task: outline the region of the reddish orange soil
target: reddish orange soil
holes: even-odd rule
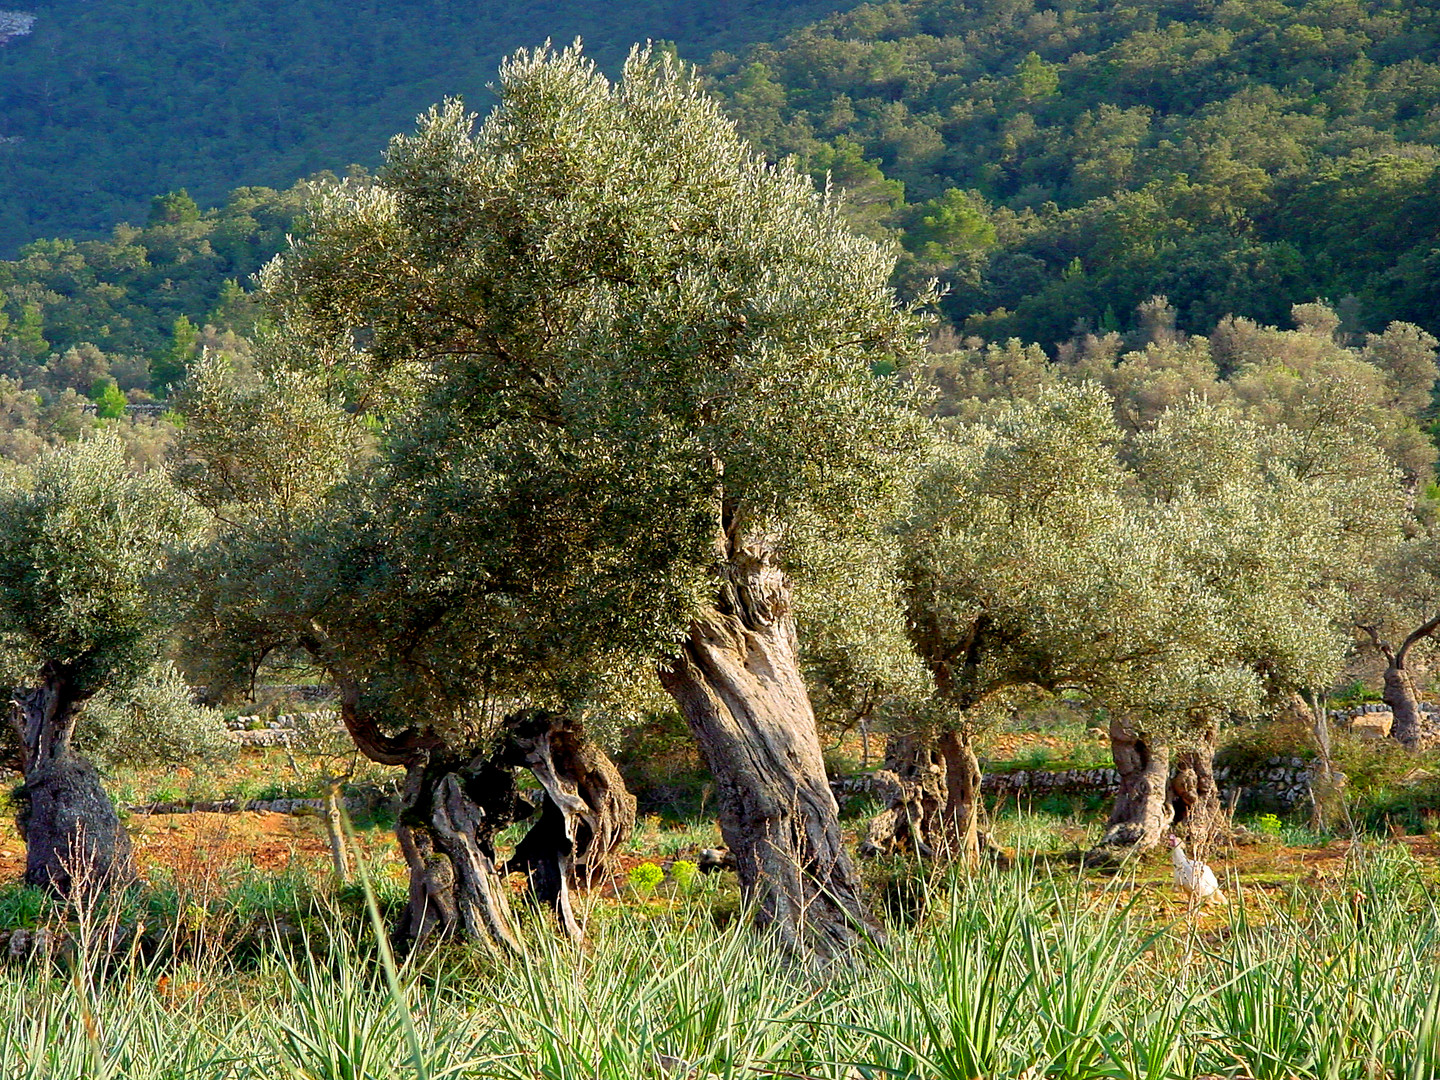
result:
[[[232,814],[200,813],[165,815],[132,815],[126,823],[135,847],[137,867],[145,878],[157,872],[189,878],[220,875],[248,867],[273,874],[293,865],[325,867],[329,862],[329,844],[320,819],[265,812],[246,812]],[[11,820],[0,820],[0,885],[19,880],[24,871],[24,849]],[[378,867],[400,859],[390,832],[362,835],[362,845]]]
[[[161,867],[173,873],[187,873],[203,868],[221,869],[247,862],[257,869],[273,873],[285,869],[298,859],[305,864],[328,858],[329,847],[324,830],[316,819],[264,812],[245,812],[232,814],[206,813],[133,816],[128,824],[136,850],[138,866],[143,874]]]

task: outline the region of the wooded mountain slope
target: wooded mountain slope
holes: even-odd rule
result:
[[[690,9],[655,0],[607,16],[572,2],[459,10],[444,4],[268,7],[252,0],[222,8],[58,1],[39,8],[32,32],[0,48],[0,135],[21,140],[0,144],[0,246],[38,235],[82,238],[31,243],[16,261],[0,263],[0,374],[92,394],[104,366],[63,355],[85,341],[98,346],[123,391],[162,391],[206,322],[244,333],[247,315],[237,291],[293,228],[304,192],[230,187],[259,178],[287,185],[306,170],[377,158],[389,134],[410,128],[412,114],[448,93],[478,94],[509,44],[586,31],[594,55],[614,67],[634,36],[670,34],[687,56],[725,45],[703,71],[745,133],[768,155],[799,154],[815,175],[845,188],[855,224],[902,245],[901,287],[938,276],[951,288],[943,306],[963,334],[1055,344],[1087,331],[1143,331],[1141,304],[1165,294],[1181,331],[1208,334],[1227,313],[1286,326],[1292,304],[1329,299],[1349,334],[1405,320],[1440,332],[1440,15],[1435,0],[1285,0],[1114,4],[1091,0],[913,0],[857,6],[761,46],[742,42],[846,5],[810,0],[780,10],[754,0]],[[121,217],[135,222],[102,239],[82,239]],[[187,184],[205,210],[183,196],[143,200]]]
[[[1077,328],[1127,328],[1136,306],[1157,292],[1169,295],[1184,329],[1206,333],[1227,312],[1281,324],[1291,304],[1324,296],[1344,305],[1348,318],[1373,330],[1393,318],[1436,326],[1440,287],[1440,13],[1430,0],[1124,0],[904,0],[864,5],[710,67],[743,130],[774,154],[795,153],[856,191],[869,227],[903,228],[912,278],[937,273],[951,282],[950,314],[984,336],[1054,342]]]
[[[702,60],[717,48],[736,48],[775,36],[844,6],[834,0],[800,0],[782,5],[760,0],[715,0],[698,6],[678,0],[634,0],[620,5],[577,0],[494,0],[480,5],[434,0],[310,0],[304,3],[243,0],[214,4],[185,0],[8,0],[36,16],[29,32],[0,41],[0,256],[37,237],[97,234],[121,219],[141,217],[152,194],[186,186],[202,204],[218,203],[234,186],[254,184],[285,185],[320,168],[341,171],[351,162],[373,165],[390,134],[410,128],[416,114],[446,95],[463,95],[475,108],[488,107],[487,88],[501,56],[518,47],[585,36],[589,53],[614,72],[635,41],[672,39],[684,55]]]

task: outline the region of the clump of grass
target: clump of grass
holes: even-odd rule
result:
[[[54,906],[49,897],[40,889],[23,885],[12,885],[0,890],[0,930],[30,929],[39,925],[49,917]]]
[[[361,918],[285,882],[268,888],[259,877],[221,891],[214,902],[259,918],[309,905],[307,921],[248,965],[224,949],[203,966],[172,953],[150,956],[117,927],[153,916],[145,907],[93,907],[69,930],[71,945],[31,964],[0,967],[0,1077],[39,1077],[385,1080],[458,1076],[536,1080],[665,1080],[672,1077],[963,1080],[1048,1077],[1093,1080],[1178,1080],[1203,1074],[1309,1080],[1413,1080],[1440,1075],[1440,996],[1433,977],[1440,917],[1420,866],[1402,844],[1354,845],[1343,882],[1325,891],[1302,884],[1283,904],[1237,889],[1225,913],[1160,915],[1125,880],[1091,878],[1026,860],[1012,871],[908,875],[920,915],[846,961],[821,969],[794,963],[745,917],[718,929],[705,902],[658,907],[605,903],[585,949],[575,949],[536,920],[524,937],[524,956],[505,959],[458,946],[400,963],[387,952],[380,881],[362,874],[351,897]],[[670,866],[676,888],[684,888],[683,859]],[[1205,929],[1228,919],[1226,935]]]

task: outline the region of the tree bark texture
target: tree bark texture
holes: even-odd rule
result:
[[[961,733],[944,732],[934,743],[918,735],[894,736],[888,741],[884,766],[875,774],[874,791],[886,807],[870,821],[860,854],[874,856],[908,850],[925,859],[948,860],[962,858],[972,865],[978,858],[981,846],[979,823],[981,772],[972,745]]]
[[[72,750],[71,741],[81,701],[72,696],[62,673],[44,672],[39,686],[14,694],[12,717],[21,748],[23,783],[18,798],[17,825],[27,847],[25,882],[63,896],[129,883],[134,877],[131,843],[93,765]]]
[[[872,857],[908,851],[926,859],[934,859],[946,797],[943,768],[921,734],[891,735],[887,742],[884,762],[874,775],[872,791],[885,807],[870,820],[859,851],[862,856]]]
[[[1201,857],[1209,851],[1223,830],[1225,817],[1221,804],[1213,767],[1217,733],[1213,728],[1201,733],[1195,744],[1176,753],[1174,772],[1170,782],[1170,798],[1174,814],[1174,826],[1184,831],[1192,856]]]
[[[419,947],[433,937],[468,936],[509,950],[519,952],[504,879],[498,868],[493,837],[517,817],[518,801],[511,772],[482,759],[466,762],[426,753],[408,769],[404,805],[395,830],[410,871],[409,903],[395,934],[398,943],[407,948]]]
[[[501,745],[492,753],[467,759],[426,749],[417,751],[409,763],[403,807],[395,832],[410,871],[409,903],[395,934],[398,945],[413,949],[433,937],[468,936],[508,950],[519,950],[505,879],[510,872],[526,872],[533,897],[552,907],[565,934],[578,943],[583,933],[570,902],[574,888],[588,888],[606,872],[615,849],[627,839],[633,827],[636,803],[610,759],[584,736],[583,728],[556,713],[529,712],[510,718]],[[536,818],[508,862],[500,861],[493,841],[502,828],[532,816]],[[545,793],[538,809],[515,788],[515,769],[530,768]]]
[[[1098,860],[1118,850],[1145,851],[1157,845],[1164,831],[1171,823],[1173,814],[1168,795],[1170,754],[1168,748],[1118,719],[1112,719],[1110,726],[1111,750],[1120,781],[1115,804],[1104,835],[1092,855]]]
[[[723,571],[718,604],[694,620],[679,655],[660,671],[661,683],[677,702],[716,780],[721,830],[734,857],[743,894],[755,904],[760,922],[774,929],[786,948],[800,955],[835,956],[864,936],[878,933],[863,904],[858,876],[842,844],[838,809],[826,777],[817,726],[799,665],[789,583],[768,546],[743,546],[730,557]]]
[[[602,879],[609,870],[613,854],[633,831],[637,799],[627,791],[618,770],[600,748],[586,739],[580,725],[554,714],[532,713],[516,724],[510,740],[519,762],[531,771],[546,792],[539,819],[518,845],[506,869],[526,871],[534,896],[554,909],[563,931],[577,943],[583,935],[570,906],[571,887],[587,889]]]
[[[409,903],[395,934],[397,944],[412,949],[434,936],[468,935],[511,950],[518,947],[504,879],[510,871],[526,871],[534,897],[552,906],[566,935],[577,941],[582,933],[569,902],[572,888],[587,887],[603,873],[615,849],[629,836],[635,818],[635,801],[609,757],[586,739],[581,726],[559,714],[532,709],[508,717],[499,744],[487,755],[462,757],[433,732],[417,727],[387,735],[363,709],[359,682],[336,671],[341,664],[321,627],[301,643],[336,675],[342,720],[359,750],[375,762],[407,767],[406,795],[395,833],[410,870]],[[493,839],[506,825],[533,815],[536,808],[516,792],[514,770],[529,767],[545,791],[539,815],[508,864],[499,863]]]
[[[945,842],[953,857],[961,857],[971,866],[977,861],[980,848],[979,819],[982,778],[978,760],[969,739],[959,732],[951,730],[943,733],[939,741],[939,750],[945,769],[947,799],[944,817]]]
[[[1421,719],[1418,693],[1411,673],[1405,666],[1402,658],[1387,658],[1387,666],[1384,673],[1382,699],[1392,712],[1393,718],[1391,736],[1408,749],[1414,750],[1419,749],[1421,740]]]

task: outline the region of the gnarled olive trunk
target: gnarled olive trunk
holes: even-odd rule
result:
[[[424,752],[408,768],[404,801],[395,832],[410,871],[409,904],[396,930],[396,942],[407,948],[421,945],[434,936],[462,935],[519,951],[505,883],[498,866],[494,844],[496,834],[528,809],[518,800],[511,771],[480,758],[467,762]]]
[[[677,702],[716,780],[721,830],[736,863],[743,894],[755,903],[761,923],[773,928],[787,947],[799,954],[834,955],[876,930],[865,909],[855,868],[843,847],[837,806],[826,777],[815,719],[799,665],[789,583],[767,545],[741,547],[725,565],[718,604],[694,620],[679,655],[660,671],[661,683]]]
[[[1419,697],[1411,672],[1404,666],[1404,659],[1400,657],[1387,658],[1387,665],[1384,675],[1382,699],[1392,712],[1393,718],[1391,736],[1411,751],[1419,748],[1421,740]]]
[[[1191,853],[1197,857],[1207,852],[1223,831],[1225,820],[1213,767],[1217,733],[1213,727],[1198,733],[1193,743],[1176,753],[1170,785],[1170,795],[1176,828],[1184,831]]]
[[[1171,824],[1173,813],[1168,796],[1170,755],[1168,747],[1153,740],[1120,719],[1112,719],[1109,732],[1113,759],[1119,776],[1119,789],[1107,829],[1098,846],[1090,853],[1091,861],[1098,861],[1122,851],[1145,851],[1157,845],[1165,829]]]
[[[946,798],[943,769],[925,737],[917,734],[891,735],[887,741],[884,761],[873,777],[872,792],[885,807],[870,820],[859,851],[862,856],[879,856],[907,850],[925,859],[935,858]]]
[[[409,902],[395,934],[398,944],[411,949],[433,937],[466,936],[518,951],[505,876],[514,871],[526,871],[533,896],[552,907],[565,933],[578,942],[583,934],[570,904],[571,890],[596,882],[634,826],[635,802],[609,757],[586,739],[580,726],[558,714],[534,711],[508,718],[505,735],[493,753],[466,759],[427,746],[409,752],[405,797],[395,833],[410,870]],[[516,791],[515,769],[528,767],[540,782],[545,795],[535,821],[508,863],[499,862],[494,837],[508,825],[536,815],[536,808]],[[372,730],[347,718],[365,752],[376,758],[393,756],[408,735],[380,743]],[[342,687],[342,716],[347,709]]]
[[[553,907],[562,927],[571,940],[579,941],[583,933],[573,914],[570,899],[571,887],[586,889],[599,882],[609,870],[613,854],[633,831],[637,799],[625,789],[620,772],[600,748],[586,739],[580,724],[556,714],[531,713],[515,724],[510,740],[520,763],[530,770],[546,792],[539,818],[518,845],[505,869],[526,871],[534,897]]]
[[[978,761],[968,740],[962,733],[947,730],[932,744],[920,735],[893,736],[887,743],[885,763],[875,775],[874,792],[885,806],[870,822],[860,852],[869,857],[908,849],[923,858],[945,860],[961,858],[972,864],[978,859],[982,839],[978,830],[981,777]]]
[[[946,843],[953,856],[963,857],[972,866],[978,858],[980,845],[979,825],[980,799],[982,778],[978,760],[969,739],[961,733],[952,730],[942,733],[939,742],[940,755],[944,763],[947,797],[944,818]]]
[[[1408,749],[1419,750],[1424,739],[1421,724],[1421,713],[1418,693],[1408,666],[1408,657],[1413,647],[1440,632],[1440,614],[1409,632],[1397,649],[1381,636],[1376,626],[1361,626],[1386,662],[1382,698],[1391,710],[1393,718],[1391,736]]]
[[[46,672],[38,687],[15,692],[12,718],[20,744],[24,782],[18,796],[17,826],[27,846],[25,882],[62,896],[127,883],[135,877],[131,843],[93,765],[73,751],[71,741],[81,701],[74,697],[63,674]]]

